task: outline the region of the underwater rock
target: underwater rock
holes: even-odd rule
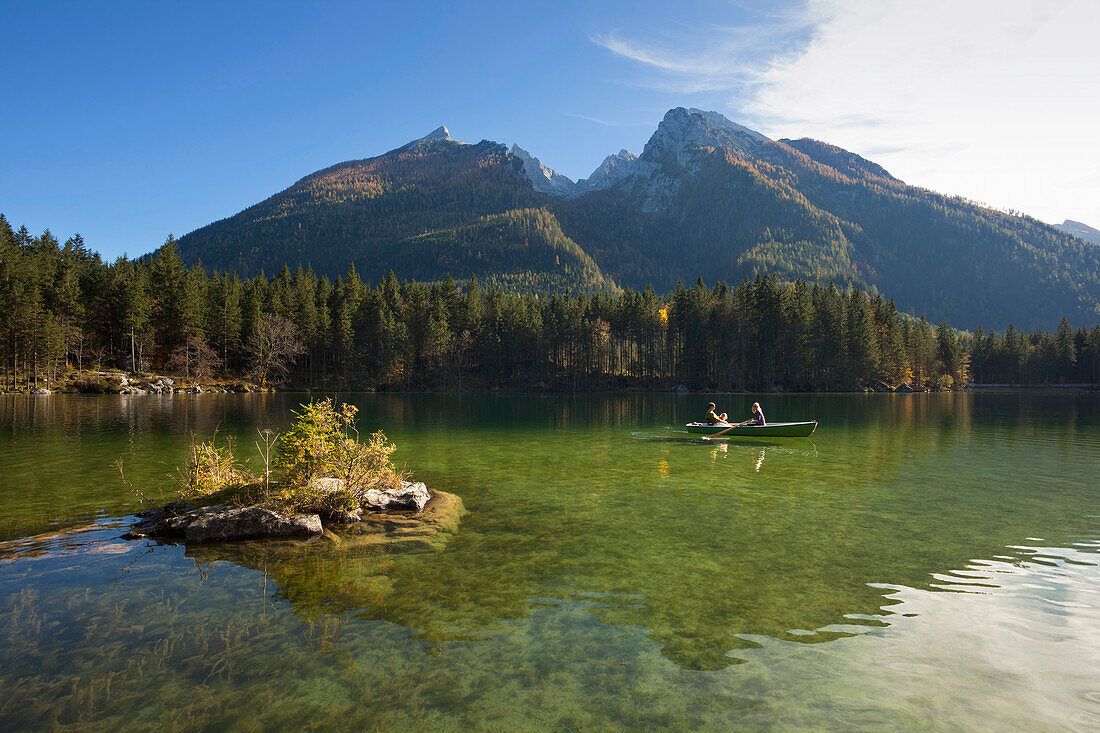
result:
[[[422,512],[398,514],[364,513],[362,521],[348,525],[329,525],[323,534],[307,538],[223,543],[188,543],[185,555],[205,563],[217,560],[232,562],[244,567],[270,572],[290,599],[309,604],[323,597],[325,607],[335,599],[344,599],[350,607],[364,607],[364,597],[374,598],[379,590],[376,584],[390,582],[368,571],[387,567],[385,558],[400,554],[442,551],[457,530],[466,510],[459,496],[434,490],[433,496]],[[318,560],[324,561],[325,572],[317,572]]]
[[[440,550],[457,530],[463,515],[467,513],[461,498],[453,494],[435,490],[421,511],[411,510],[386,512],[364,511],[358,523],[341,526],[336,530],[345,549],[370,546],[384,546],[392,549],[419,550]]]
[[[433,495],[422,482],[416,482],[402,481],[401,489],[368,489],[364,495],[364,505],[378,511],[409,510],[422,511]]]
[[[179,515],[160,519],[148,530],[150,535],[196,543],[277,538],[306,537],[323,533],[323,528],[319,516],[315,514],[288,517],[268,509],[256,506],[238,507],[228,505],[197,508]]]

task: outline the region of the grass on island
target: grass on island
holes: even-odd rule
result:
[[[326,517],[354,510],[362,505],[367,490],[374,489],[400,488],[404,475],[393,466],[390,457],[397,447],[388,442],[382,431],[373,432],[362,441],[355,425],[356,406],[328,399],[301,404],[289,431],[279,434],[264,429],[255,445],[264,469],[258,475],[237,459],[235,442],[229,438],[219,442],[217,434],[208,442],[192,441],[187,464],[176,471],[179,498],[203,504],[230,503],[241,505],[258,505],[289,514],[316,513]]]

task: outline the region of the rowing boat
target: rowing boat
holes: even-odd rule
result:
[[[698,423],[688,423],[685,427],[688,432],[697,434],[710,435],[725,431],[721,437],[807,437],[813,433],[817,426],[817,421],[802,422],[768,423],[764,425],[745,425],[730,429],[729,425]]]

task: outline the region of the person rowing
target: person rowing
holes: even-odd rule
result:
[[[716,404],[710,401],[707,406],[706,423],[709,425],[723,425],[728,424],[727,413],[716,414]]]
[[[752,406],[752,417],[744,422],[739,423],[734,427],[740,427],[748,425],[766,426],[765,418],[760,405],[758,402],[754,402]]]

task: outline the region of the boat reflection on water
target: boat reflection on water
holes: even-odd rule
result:
[[[731,453],[738,456],[747,455],[752,457],[754,472],[760,472],[766,456],[769,452],[773,455],[782,454],[795,456],[818,457],[816,446],[811,450],[805,450],[779,445],[762,445],[758,442],[739,445],[732,441],[714,444],[711,452],[712,464],[716,463],[719,457],[726,458]]]
[[[725,456],[729,451],[729,446],[725,443],[717,444],[712,451],[712,463],[715,463],[720,455]],[[763,448],[759,448],[754,468],[756,472],[759,472],[764,460],[767,451]]]

